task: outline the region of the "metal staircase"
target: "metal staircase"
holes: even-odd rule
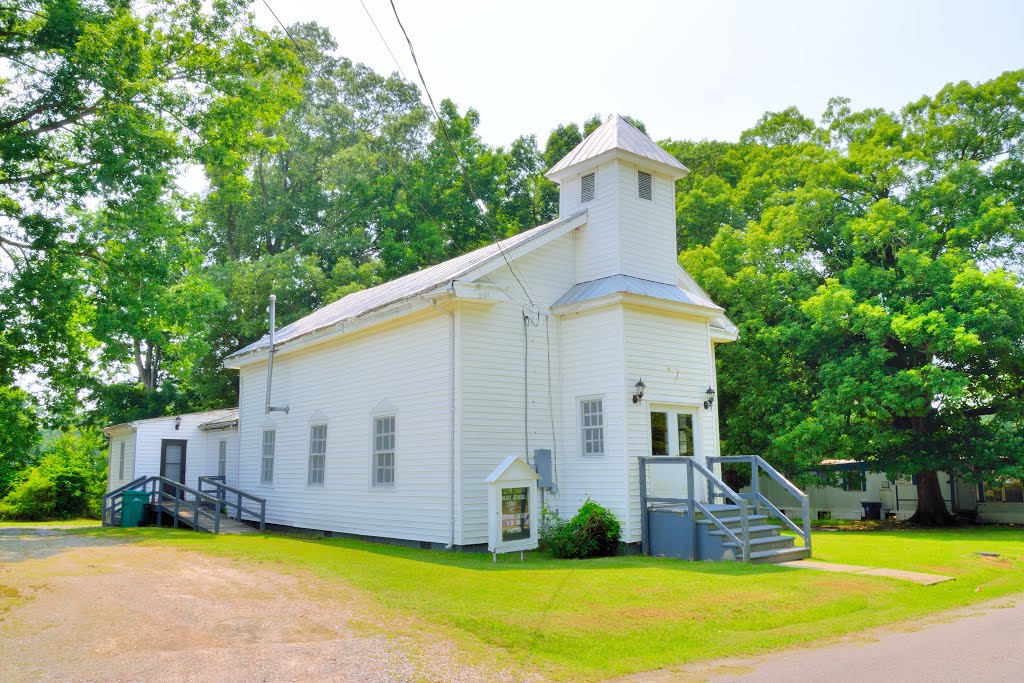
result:
[[[194,489],[174,480],[159,476],[149,476],[139,478],[103,496],[102,526],[120,526],[125,492],[142,492],[147,494],[146,505],[156,516],[157,526],[163,526],[165,515],[176,529],[184,525],[197,531],[234,534],[265,530],[266,500],[223,483],[223,477],[200,477],[198,481],[200,489]]]
[[[694,560],[737,560],[756,564],[785,562],[809,557],[811,553],[809,506],[807,496],[773,468],[759,456],[735,456],[706,458],[709,463],[749,464],[751,471],[751,492],[738,493],[725,484],[711,469],[691,457],[644,456],[640,458],[640,479],[642,506],[642,542],[644,554]],[[761,476],[771,477],[799,504],[802,514],[802,524],[798,525],[761,493],[758,483]],[[685,476],[678,482],[684,489],[679,496],[650,495],[650,467],[685,467]],[[796,536],[782,534],[788,527]],[[795,545],[798,538],[803,545]]]

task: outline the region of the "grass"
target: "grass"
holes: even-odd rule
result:
[[[0,528],[11,527],[23,528],[50,527],[101,527],[101,521],[97,519],[77,518],[79,519],[42,521],[0,521]]]
[[[498,652],[520,666],[559,679],[596,679],[677,665],[700,659],[753,653],[815,641],[1024,590],[1024,535],[1018,529],[968,528],[964,529],[821,533],[814,537],[815,559],[953,575],[958,580],[928,587],[893,579],[731,563],[692,563],[634,556],[582,561],[560,561],[532,552],[522,564],[516,555],[503,557],[494,566],[489,555],[444,553],[343,540],[280,534],[221,536],[149,529],[107,530],[98,533],[125,534],[146,542],[166,544],[262,564],[284,571],[301,569],[363,589],[399,622],[408,617],[434,626],[472,651]],[[1001,553],[1001,558],[987,558],[974,554],[978,551]]]

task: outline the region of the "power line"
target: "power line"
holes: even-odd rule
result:
[[[391,48],[367,7],[364,0],[359,0],[366,14],[377,33],[393,60],[404,80],[411,82],[411,81],[405,73]]]
[[[399,16],[394,0],[389,0],[393,13],[407,43],[415,67],[431,108],[436,116],[445,139],[454,157],[476,207],[485,206],[475,191],[468,173],[458,152],[449,135],[444,119],[440,114],[435,104],[431,93],[427,85],[420,66],[411,40]],[[492,237],[498,250],[513,276],[532,305],[536,305],[513,265],[509,260],[492,226]]]
[[[304,49],[293,36],[287,27],[280,19],[267,0],[262,1],[287,37],[295,47],[300,59],[313,75],[324,83],[332,87],[333,83],[319,72]],[[429,218],[431,214],[419,198],[413,193],[387,158],[376,146],[369,132],[356,126],[357,130],[362,134],[366,143],[377,156],[384,162],[391,174],[405,190],[407,195],[416,201],[419,205],[425,217]],[[405,76],[406,81],[410,80]]]

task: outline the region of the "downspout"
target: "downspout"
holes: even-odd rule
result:
[[[289,406],[277,407],[271,405],[271,392],[272,386],[273,364],[275,349],[276,298],[276,295],[271,294],[269,298],[270,303],[269,310],[269,335],[268,358],[266,390],[265,414],[269,414],[273,411],[283,412],[288,415],[289,410]]]
[[[455,545],[455,500],[456,484],[455,455],[455,417],[456,413],[455,390],[455,312],[447,310],[437,305],[434,299],[430,299],[431,305],[449,317],[449,473],[449,543],[445,546],[445,550],[452,550]],[[449,291],[454,295],[454,280]]]

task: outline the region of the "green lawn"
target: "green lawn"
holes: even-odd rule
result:
[[[106,530],[92,533],[130,534],[145,542],[166,543],[282,568],[309,569],[330,581],[342,581],[366,590],[388,612],[435,625],[476,653],[497,651],[505,660],[558,679],[595,679],[664,667],[701,659],[752,653],[816,640],[1024,590],[1024,531],[1011,528],[972,528],[935,531],[820,532],[814,536],[815,559],[954,575],[958,580],[928,587],[892,579],[730,563],[694,563],[634,556],[585,561],[558,561],[533,553],[521,564],[517,555],[504,557],[494,566],[489,556],[409,549],[345,540],[284,535],[218,536],[166,530]],[[975,551],[1002,553],[1000,558],[980,558]]]
[[[96,519],[90,519],[83,518],[79,519],[42,521],[0,521],[0,528],[11,527],[25,528],[46,527],[97,527],[101,526],[101,521]]]

